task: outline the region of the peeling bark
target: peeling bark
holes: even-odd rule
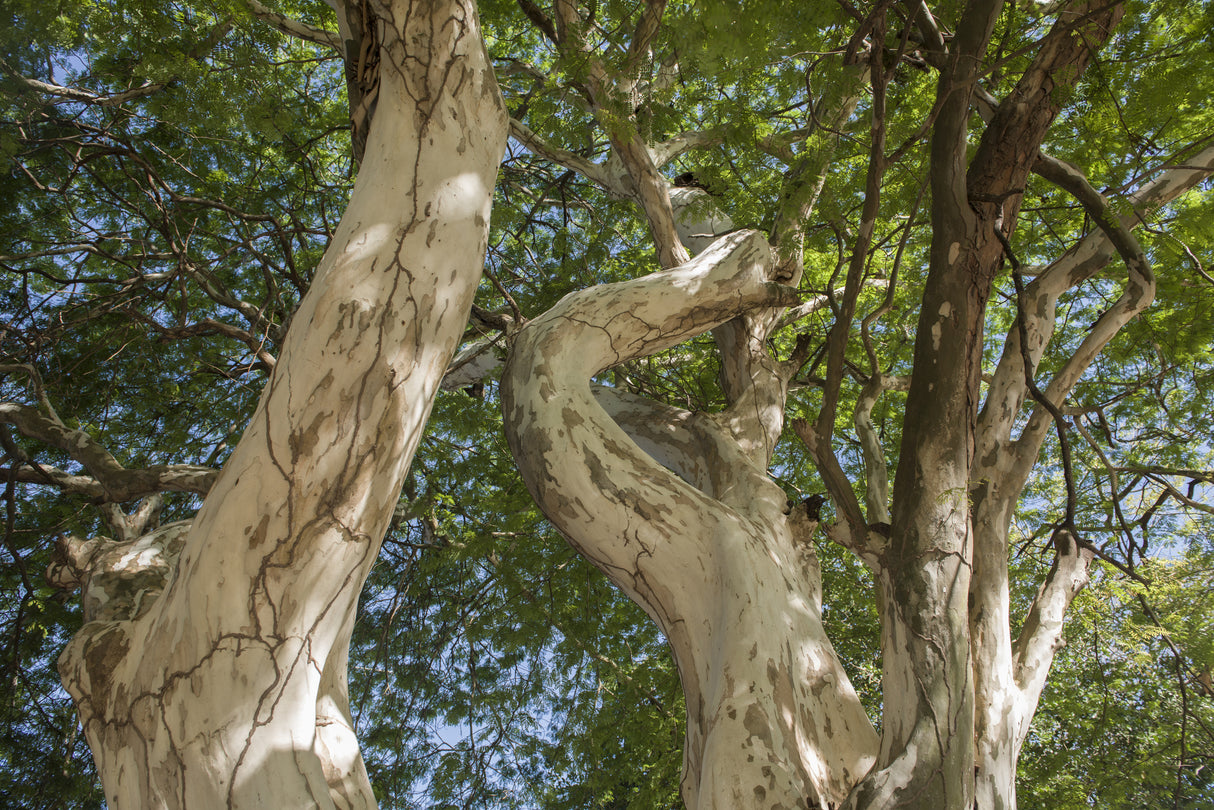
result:
[[[464,325],[483,263],[494,177],[505,146],[507,118],[480,34],[474,5],[467,0],[372,3],[382,46],[375,115],[352,199],[294,323],[248,429],[184,537],[179,557],[164,530],[125,548],[68,543],[68,569],[91,593],[132,573],[130,608],[115,613],[112,597],[95,610],[59,660],[63,682],[75,701],[111,807],[374,807],[375,801],[351,728],[346,691],[346,655],[358,594],[387,526],[436,391]],[[113,563],[116,554],[123,561],[156,560],[155,566],[136,570]],[[162,581],[144,582],[156,569]]]
[[[890,545],[880,561],[878,576],[883,594],[884,726],[879,764],[848,801],[854,807],[910,806],[927,808],[1014,807],[1014,788],[1001,774],[1014,773],[1015,751],[999,743],[997,705],[1008,689],[994,662],[1007,657],[1006,544],[975,528],[969,493],[975,456],[985,306],[1041,142],[1060,107],[1060,89],[1073,85],[1123,13],[1121,4],[1072,2],[1063,9],[1010,96],[994,112],[971,162],[966,166],[969,109],[976,90],[980,63],[1002,4],[982,1],[966,7],[942,69],[937,92],[938,114],[931,138],[932,238],[929,272],[920,312],[898,471],[894,486]]]
[[[1052,422],[1040,407],[1014,440],[1032,369],[1048,346],[1059,296],[1102,271],[1118,248],[1131,270],[1124,291],[1045,389],[1059,406],[1107,342],[1152,300],[1152,272],[1129,234],[1136,217],[1105,222],[1101,200],[1072,167],[1051,165],[1101,221],[1102,230],[1037,275],[1027,293],[1025,353],[1014,329],[978,413],[983,317],[1030,169],[1051,176],[1038,147],[1057,110],[1057,91],[1074,82],[1120,16],[1120,3],[1069,2],[1010,97],[995,106],[972,163],[966,164],[971,102],[1000,2],[973,2],[947,45],[924,5],[918,23],[942,73],[932,144],[933,240],[893,499],[870,413],[877,396],[896,383],[873,370],[853,414],[868,474],[864,511],[831,446],[850,325],[879,198],[883,145],[876,136],[864,220],[828,362],[827,402],[817,424],[797,423],[842,518],[827,533],[860,555],[878,576],[886,712],[878,739],[821,626],[821,575],[810,539],[819,526],[786,501],[765,471],[782,432],[788,381],[800,363],[776,361],[767,342],[773,331],[799,277],[803,229],[825,180],[831,139],[806,146],[790,169],[772,240],[739,231],[695,189],[672,189],[657,170],[681,149],[722,136],[687,132],[655,147],[646,143],[631,114],[636,77],[663,12],[663,0],[643,4],[621,78],[612,78],[585,48],[576,4],[557,0],[552,24],[533,3],[523,7],[565,54],[589,57],[590,104],[607,127],[614,153],[601,165],[547,143],[515,120],[509,130],[530,149],[641,205],[666,272],[573,294],[519,332],[501,381],[508,439],[533,496],[571,544],[649,613],[670,641],[686,697],[688,717],[682,794],[689,808],[1014,808],[1015,763],[1061,634],[1065,610],[1086,581],[1092,555],[1067,531],[1055,532],[1056,560],[1013,642],[1009,619],[1007,545],[1010,516]],[[489,195],[507,124],[468,0],[333,0],[342,40],[248,2],[257,15],[287,32],[346,51],[359,178],[349,210],[301,308],[252,424],[221,477],[195,467],[129,471],[45,409],[0,402],[0,420],[74,455],[89,476],[29,465],[14,474],[112,502],[172,489],[211,493],[196,522],[155,529],[155,506],[111,514],[116,540],[63,538],[52,581],[83,590],[87,624],[60,661],[113,806],[374,806],[353,733],[346,691],[346,657],[357,594],[383,533],[436,388],[478,380],[498,363],[493,339],[475,344],[448,366],[483,260]],[[719,414],[691,413],[590,382],[598,373],[712,329],[720,351],[727,408]],[[1140,211],[1172,198],[1214,170],[1209,148],[1135,196]],[[823,112],[830,130],[841,129],[860,99],[852,71],[838,107]]]

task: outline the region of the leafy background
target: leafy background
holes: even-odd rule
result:
[[[64,421],[89,432],[131,468],[168,463],[222,464],[266,379],[261,352],[273,355],[343,208],[353,177],[341,65],[333,52],[285,37],[253,19],[241,0],[11,0],[0,13],[0,347],[5,363],[35,366]],[[677,671],[651,623],[557,537],[534,509],[502,439],[495,381],[441,394],[362,604],[351,654],[352,703],[368,766],[383,808],[676,808],[684,720]],[[1164,209],[1139,232],[1160,277],[1157,303],[1109,347],[1075,394],[1079,481],[1085,532],[1152,580],[1148,588],[1101,564],[1072,609],[1069,630],[1020,761],[1022,807],[1205,807],[1214,804],[1211,486],[1196,486],[1185,509],[1149,473],[1112,481],[1106,465],[1211,469],[1214,207],[1208,183]],[[666,172],[694,172],[738,226],[770,228],[786,162],[758,145],[803,126],[842,83],[840,52],[852,24],[836,3],[671,2],[646,75],[677,75],[643,89],[634,116],[651,139],[712,129],[713,145],[681,156]],[[79,624],[77,600],[44,584],[57,535],[106,533],[96,505],[5,479],[3,548],[0,557],[0,803],[26,808],[97,807],[102,802],[90,759],[55,670],[56,655]],[[1116,38],[1085,77],[1050,135],[1049,150],[1078,164],[1111,196],[1136,188],[1156,167],[1177,162],[1214,132],[1214,3],[1134,2]],[[569,291],[654,270],[651,241],[637,210],[511,142],[499,179],[487,271],[476,303],[487,311],[534,317]],[[870,326],[881,371],[907,374],[928,235],[921,195],[927,177],[922,125],[934,98],[932,75],[907,64],[890,88],[889,145],[909,147],[888,173],[867,275],[892,284],[891,311]],[[578,99],[584,65],[559,58],[514,2],[491,0],[481,6],[487,40],[512,114],[553,144],[597,160],[606,156],[606,131]],[[868,154],[865,98],[842,136],[807,242],[805,294],[835,290],[855,233]],[[821,542],[828,628],[874,718],[880,714],[878,622],[867,572],[840,549]],[[721,406],[710,340],[613,371],[615,382],[700,411]],[[1064,496],[1056,447],[1048,447],[1017,516],[1014,603],[1026,606],[1049,563],[1047,531]],[[1055,258],[1092,226],[1073,202],[1034,178],[1014,243],[1024,263]],[[1031,8],[1008,4],[988,63],[991,92],[1006,91],[1044,23]],[[1080,288],[1059,306],[1059,337],[1042,366],[1048,375],[1120,289],[1108,279]],[[783,441],[771,472],[795,501],[823,490],[798,443]],[[597,3],[594,46],[617,65],[636,2]],[[29,89],[14,74],[106,95],[163,83],[159,91],[112,106],[56,99]],[[992,361],[1014,316],[1011,281],[1001,277],[987,323]],[[902,396],[888,393],[872,414],[892,466],[896,464]],[[71,472],[70,458],[5,432],[5,459],[23,453]],[[800,333],[821,341],[831,321],[828,306],[776,338],[785,354]],[[815,365],[811,362],[790,395],[791,416],[816,407]],[[313,25],[332,25],[325,3],[293,0],[274,7]],[[839,452],[857,482],[863,466],[852,427],[839,423]],[[30,379],[13,372],[0,378],[0,398],[30,403]],[[192,515],[196,497],[168,495],[164,521]],[[874,284],[859,304],[863,314],[883,303],[886,287]],[[858,339],[848,353],[857,369],[871,362]],[[844,390],[847,414],[860,385]]]

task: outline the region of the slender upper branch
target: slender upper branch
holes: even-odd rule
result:
[[[873,95],[870,126],[871,144],[865,184],[865,194],[858,234],[849,259],[843,298],[828,336],[826,384],[824,388],[823,401],[815,426],[815,432],[819,441],[829,443],[833,435],[836,412],[844,371],[845,354],[863,278],[881,199],[881,186],[885,171],[885,74],[881,64],[880,48],[873,48],[874,69],[870,70]],[[874,37],[881,42],[885,29],[883,16],[879,16]]]
[[[539,28],[551,42],[558,43],[558,37],[556,29],[551,19],[531,0],[518,0],[520,7],[531,22]]]
[[[830,498],[840,516],[841,530],[829,535],[834,539],[852,550],[870,563],[874,561],[868,527],[850,481],[829,444],[829,440],[824,441],[818,434],[815,426],[802,418],[792,421],[792,427],[809,451]]]
[[[563,47],[573,47],[581,51],[584,42],[582,30],[581,20],[578,14],[576,0],[554,0],[555,27],[557,42]]]
[[[146,82],[138,87],[111,94],[100,94],[79,88],[59,85],[24,76],[10,69],[8,65],[0,61],[0,68],[19,83],[32,90],[67,101],[80,102],[106,107],[117,106],[130,101],[152,95],[166,87],[166,82]]]
[[[1101,315],[1089,330],[1079,347],[1055,374],[1043,393],[1045,399],[1056,406],[1064,401],[1084,373],[1111,339],[1128,323],[1148,306],[1154,298],[1155,285],[1153,275],[1142,277],[1132,272],[1126,286],[1118,300]],[[1054,422],[1047,405],[1039,404],[1016,444],[1018,478],[1025,478],[1030,467],[1035,463],[1038,452],[1050,425]]]
[[[613,147],[631,177],[636,196],[646,215],[657,249],[659,262],[663,268],[671,268],[686,262],[691,256],[678,237],[669,190],[669,183],[659,172],[641,134],[630,120],[608,128]]]
[[[1079,168],[1067,162],[1039,152],[1034,168],[1036,173],[1068,192],[1079,202],[1122,257],[1132,278],[1137,278],[1142,285],[1153,284],[1153,272],[1141,246],[1128,225],[1113,213],[1108,202],[1091,184]]]
[[[172,82],[172,78],[159,82],[146,82],[140,86],[115,93],[103,94],[90,91],[80,88],[63,86],[23,76],[0,59],[0,70],[7,74],[29,89],[68,101],[79,102],[100,106],[117,106],[130,101],[152,95],[162,90]],[[199,59],[214,48],[233,28],[233,21],[229,17],[216,24],[198,44],[186,53],[187,57]]]
[[[254,17],[269,24],[281,32],[300,39],[329,47],[336,51],[339,55],[344,53],[344,47],[337,32],[326,30],[292,18],[271,9],[257,0],[245,0]]]
[[[1074,247],[1041,271],[1025,289],[1026,330],[1029,336],[1029,352],[1033,363],[1039,362],[1052,335],[1055,324],[1054,305],[1062,293],[1097,275],[1106,268],[1117,253],[1106,231],[1098,230],[1088,234]],[[1010,439],[1010,433],[1027,395],[1019,331],[1010,329],[997,367],[990,381],[987,398],[978,422],[976,458],[981,459],[996,446]],[[1147,220],[1152,213],[1214,173],[1214,147],[1208,147],[1180,164],[1164,168],[1156,178],[1127,198],[1134,211],[1122,217],[1122,225],[1132,227]],[[1055,396],[1063,391],[1060,385],[1046,392],[1054,402],[1060,402]],[[1112,316],[1106,313],[1105,328],[1110,327]],[[1072,362],[1071,374],[1083,370]],[[975,475],[987,474],[976,469]]]
[[[858,501],[834,451],[833,442],[836,412],[844,374],[845,354],[858,299],[863,283],[863,274],[880,204],[882,179],[885,171],[885,90],[887,77],[881,63],[881,48],[875,48],[869,53],[873,63],[867,69],[873,91],[870,125],[871,146],[865,184],[865,194],[858,236],[849,261],[842,301],[827,338],[827,370],[822,405],[812,427],[805,421],[794,422],[794,429],[808,448],[848,531],[847,535],[856,548],[867,543],[868,529]],[[803,221],[809,209],[802,209],[788,226],[791,234],[781,236],[783,259],[795,263],[794,271],[799,277],[802,251]],[[882,40],[885,29],[884,15],[876,15],[874,39]],[[856,103],[855,97],[845,100],[837,115],[850,114]],[[808,165],[817,171],[816,189],[820,190],[826,166]]]
[[[513,118],[510,121],[510,134],[532,152],[559,165],[577,172],[598,185],[611,194],[618,196],[629,196],[629,191],[622,178],[612,173],[602,164],[598,164],[570,151],[554,145],[537,135],[525,124]]]
[[[567,57],[585,60],[587,85],[594,110],[605,128],[615,154],[628,173],[633,198],[642,206],[656,245],[659,262],[663,268],[671,268],[687,261],[691,256],[680,241],[675,224],[668,183],[658,170],[657,164],[635,122],[633,90],[636,84],[635,76],[639,71],[660,25],[667,0],[648,0],[638,19],[623,72],[619,75],[610,75],[601,57],[591,49],[584,36],[575,0],[556,0],[554,7],[556,21],[555,30],[559,50]]]
[[[780,277],[799,279],[802,271],[805,228],[823,189],[834,157],[841,132],[858,105],[862,88],[869,76],[869,65],[862,63],[843,67],[844,78],[839,92],[832,103],[826,104],[816,112],[814,126],[804,133],[805,147],[793,157],[785,178],[772,230],[772,241],[777,247]],[[875,134],[884,133],[882,125]],[[880,154],[875,145],[872,153]],[[767,149],[774,154],[780,150]]]
[[[859,96],[843,93],[838,98],[839,115],[819,113],[818,118],[824,123],[814,128],[802,127],[761,136],[755,143],[756,148],[790,165],[798,163],[799,154],[793,152],[792,146],[799,141],[807,139],[819,130],[825,130],[833,135],[842,127],[858,102]],[[728,131],[722,126],[705,130],[692,130],[679,133],[663,141],[648,146],[656,167],[661,168],[683,154],[692,150],[703,149],[724,144]],[[825,165],[829,165],[829,160],[824,160]]]
[[[890,390],[906,391],[909,387],[909,378],[874,374],[863,388],[856,402],[853,414],[853,423],[861,445],[865,468],[865,500],[868,524],[890,524],[888,472],[885,454],[872,419],[872,410],[881,394]]]

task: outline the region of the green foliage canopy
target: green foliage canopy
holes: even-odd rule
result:
[[[129,469],[168,464],[220,465],[237,439],[353,182],[342,63],[335,49],[284,35],[240,0],[12,0],[0,18],[0,354],[0,399],[33,406],[43,394],[69,426],[84,430]],[[532,506],[503,441],[494,380],[441,394],[365,597],[351,653],[352,701],[369,770],[384,807],[660,808],[677,806],[683,715],[676,671],[652,625],[553,533]],[[1143,586],[1106,564],[1076,608],[1071,644],[1059,659],[1021,765],[1025,806],[1197,806],[1214,801],[1210,614],[1214,356],[1214,196],[1209,181],[1153,214],[1137,232],[1158,276],[1157,302],[1109,345],[1068,402],[1081,528],[1117,564],[1151,581]],[[611,132],[633,127],[653,144],[682,137],[688,146],[661,167],[670,179],[691,172],[738,227],[772,228],[795,172],[829,170],[806,239],[803,293],[825,302],[775,337],[778,354],[824,342],[856,238],[870,157],[872,98],[866,91],[840,131],[818,126],[851,81],[844,56],[864,44],[850,3],[670,2],[632,94],[596,111],[585,96],[589,56],[621,71],[640,5],[613,0],[586,8],[588,56],[560,55],[524,3],[490,0],[480,10],[510,112],[549,146],[597,164],[607,160]],[[80,621],[75,601],[42,582],[58,534],[110,534],[109,505],[66,488],[18,480],[18,467],[84,472],[72,454],[1,426],[6,522],[0,568],[0,659],[7,685],[0,739],[1,792],[24,807],[96,806],[99,794],[53,659]],[[1113,41],[1070,96],[1046,147],[1077,166],[1113,201],[1205,146],[1214,128],[1214,4],[1161,0],[1133,3]],[[642,211],[515,140],[501,169],[488,264],[468,338],[496,335],[500,319],[534,317],[571,290],[643,274],[657,267]],[[853,482],[863,481],[863,458],[849,414],[868,377],[908,375],[927,252],[925,123],[933,113],[934,75],[894,27],[879,46],[901,61],[886,92],[886,169],[848,361],[835,445]],[[879,716],[878,620],[867,573],[855,559],[823,541],[827,626],[874,716]],[[610,382],[699,411],[723,403],[710,339],[614,370]],[[1025,266],[1053,261],[1094,225],[1067,194],[1033,177],[1012,246]],[[1067,494],[1057,444],[1047,446],[1017,517],[1021,603],[1040,580],[1039,552]],[[1059,303],[1057,335],[1037,373],[1048,380],[1120,292],[1121,277],[1111,272],[1075,289]],[[1047,22],[1032,3],[1005,6],[983,81],[994,97],[1006,95]],[[803,448],[790,435],[771,470],[794,501],[823,491]],[[988,359],[993,363],[1016,316],[1013,282],[1002,275],[988,316]],[[894,389],[878,399],[872,417],[893,470],[904,396]],[[814,351],[789,398],[789,415],[813,414],[819,404],[823,354]],[[320,29],[334,26],[326,3],[292,0],[273,9]],[[198,495],[166,493],[163,521],[191,515]],[[953,10],[936,10],[946,30]]]

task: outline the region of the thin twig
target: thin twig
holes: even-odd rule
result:
[[[1185,680],[1183,655],[1172,640],[1170,635],[1144,595],[1139,592],[1138,599],[1144,613],[1160,629],[1161,636],[1173,655],[1177,683],[1181,699],[1180,748],[1176,771],[1176,785],[1173,796],[1173,807],[1178,810],[1182,807],[1183,789],[1184,785],[1183,776],[1184,765],[1187,758],[1188,692]]]

